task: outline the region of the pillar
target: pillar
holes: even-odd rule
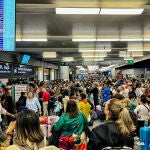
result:
[[[50,69],[50,80],[54,80],[54,69]]]
[[[60,79],[69,80],[69,66],[60,66]]]
[[[40,82],[43,81],[43,67],[39,67],[38,70],[38,79]]]

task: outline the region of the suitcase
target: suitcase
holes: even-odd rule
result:
[[[106,147],[101,150],[133,150],[133,149],[129,147],[124,146],[122,147]]]
[[[51,128],[52,130],[52,126],[51,125],[47,125],[47,137],[50,137],[52,135]]]
[[[45,137],[47,137],[47,124],[41,124],[40,126],[43,132]]]
[[[150,150],[150,127],[141,127],[140,130],[140,150]]]
[[[58,116],[52,115],[53,116],[48,116],[47,119],[47,124],[49,124],[53,126],[58,120],[60,118]]]

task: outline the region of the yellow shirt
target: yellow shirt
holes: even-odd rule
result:
[[[77,104],[79,108],[80,111],[83,112],[87,119],[88,119],[89,115],[91,111],[91,105],[86,101],[88,100],[80,100]]]

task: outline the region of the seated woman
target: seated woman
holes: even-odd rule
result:
[[[13,142],[14,140],[14,144],[6,148],[6,150],[25,150],[30,150],[32,149],[37,150],[42,147],[44,147],[44,135],[40,127],[39,119],[35,112],[32,110],[26,109],[28,110],[21,111],[23,112],[18,113],[18,115],[16,119],[16,123],[14,137]]]
[[[62,115],[58,121],[54,126],[54,130],[57,131],[61,131],[61,135],[59,139],[59,148],[66,150],[70,149],[69,150],[77,148],[79,150],[85,150],[87,149],[86,144],[86,137],[84,133],[83,135],[84,127],[87,123],[87,120],[83,113],[80,113],[77,106],[76,102],[73,100],[69,100],[67,103],[66,109],[66,113],[62,114]]]
[[[88,145],[88,150],[101,150],[105,147],[110,146],[114,147],[119,146],[124,146],[133,147],[134,143],[133,137],[131,135],[132,133],[135,129],[135,127],[127,109],[125,108],[123,108],[123,106],[119,100],[114,98],[112,99],[110,99],[107,103],[106,101],[105,110],[106,117],[107,119],[105,123],[98,126],[93,129],[91,134],[89,137],[89,141],[87,147]]]

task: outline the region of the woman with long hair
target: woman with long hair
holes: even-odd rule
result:
[[[14,136],[13,142],[14,140],[14,144],[8,147],[6,150],[20,150],[37,150],[42,147],[44,147],[44,135],[40,127],[40,124],[39,119],[35,112],[32,110],[26,109],[28,110],[24,110],[19,113],[18,114],[16,120],[16,124]]]
[[[87,124],[87,120],[83,113],[79,112],[79,110],[75,101],[71,100],[70,99],[67,103],[66,110],[67,111],[63,114],[62,115],[58,121],[54,126],[54,130],[57,131],[61,131],[61,135],[59,139],[59,148],[61,148],[65,150],[72,149],[74,148],[74,150],[77,148],[79,150],[86,150],[86,138],[84,133],[83,133],[85,125]]]
[[[89,136],[88,149],[89,150],[100,150],[104,148],[105,147],[110,146],[114,147],[115,146],[126,146],[133,147],[134,143],[133,137],[131,136],[133,131],[135,130],[135,127],[127,109],[123,107],[122,103],[117,99],[113,98],[106,102],[105,108],[106,120],[106,122],[105,123],[98,126],[93,129],[91,135]]]
[[[26,106],[27,108],[32,110],[36,112],[36,113],[38,117],[40,113],[41,115],[41,106],[38,99],[35,97],[33,92],[31,91],[29,91],[28,94],[28,96],[26,100]]]

